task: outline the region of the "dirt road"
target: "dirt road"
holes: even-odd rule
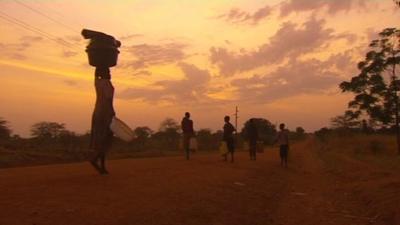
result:
[[[119,160],[111,161],[109,168],[111,175],[105,176],[98,176],[88,163],[58,165],[5,169],[0,170],[0,225],[120,225],[167,225],[265,225],[270,224],[293,225],[322,225],[327,224],[342,225],[389,224],[367,213],[365,204],[353,193],[347,192],[346,181],[338,179],[324,167],[324,162],[320,160],[314,152],[312,139],[292,146],[289,169],[280,168],[277,149],[269,150],[259,155],[256,162],[250,161],[246,153],[239,153],[235,163],[224,163],[217,154],[201,155],[194,156],[192,160],[187,161],[182,157]]]

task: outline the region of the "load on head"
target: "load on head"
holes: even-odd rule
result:
[[[121,46],[121,42],[115,39],[114,37],[104,33],[87,29],[83,29],[81,33],[85,39],[91,39],[86,49],[88,56],[90,66],[99,67],[111,67],[116,66],[119,52],[118,48]]]

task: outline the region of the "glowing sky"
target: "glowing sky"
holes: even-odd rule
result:
[[[291,130],[300,125],[309,132],[329,124],[330,118],[343,112],[351,96],[341,94],[337,84],[356,74],[356,65],[367,51],[368,44],[383,28],[399,26],[400,11],[391,0],[217,0],[213,1],[195,0],[125,0],[47,1],[1,0],[0,5],[0,83],[0,117],[6,119],[15,133],[28,136],[31,124],[41,121],[64,122],[68,129],[80,133],[88,131],[95,98],[93,84],[93,68],[88,65],[84,50],[87,43],[80,35],[82,27],[110,33],[123,43],[118,66],[112,69],[113,81],[116,90],[114,106],[119,117],[133,127],[146,125],[156,129],[163,118],[170,117],[179,121],[185,111],[191,111],[197,129],[204,128],[221,129],[223,115],[232,115],[237,104],[240,112],[239,125],[251,117],[264,117],[275,123],[285,122]]]

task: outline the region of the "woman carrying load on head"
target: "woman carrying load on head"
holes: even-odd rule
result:
[[[115,113],[113,106],[114,87],[111,82],[110,68],[116,65],[119,52],[117,48],[121,47],[121,43],[113,37],[104,33],[85,29],[81,31],[85,39],[90,39],[90,43],[87,47],[86,51],[89,57],[89,64],[96,67],[95,74],[95,79],[96,101],[92,119],[90,149],[94,151],[90,157],[90,162],[95,169],[101,174],[108,174],[105,163],[106,154],[111,147],[113,137],[113,133],[110,128],[111,123]]]
[[[96,99],[95,108],[92,117],[91,138],[90,147],[94,152],[90,159],[90,161],[94,168],[101,174],[108,174],[105,163],[106,154],[111,147],[113,136],[110,126],[112,119],[115,115],[113,104],[114,88],[111,82],[111,78],[110,71],[108,67],[101,68],[97,66],[95,74],[95,81]]]

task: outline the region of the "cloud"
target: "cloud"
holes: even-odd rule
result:
[[[131,62],[124,66],[132,67],[135,69],[143,69],[155,65],[161,65],[175,63],[181,61],[187,57],[183,50],[187,47],[185,44],[179,43],[167,43],[169,44],[157,45],[145,44],[135,45],[127,47],[127,51],[132,54],[136,58]]]
[[[122,91],[119,95],[121,98],[128,99],[139,99],[148,102],[164,102],[181,104],[198,103],[209,101],[210,99],[207,95],[207,87],[211,78],[210,73],[206,70],[202,70],[191,64],[183,63],[177,64],[184,74],[184,78],[180,80],[167,80],[155,82],[148,88],[129,88]]]
[[[348,11],[356,7],[365,7],[366,2],[362,0],[287,0],[277,5],[273,6],[266,5],[258,9],[253,13],[246,11],[239,8],[232,8],[227,12],[216,17],[218,19],[222,19],[228,22],[236,24],[247,24],[256,25],[262,20],[267,18],[272,15],[273,11],[279,11],[281,17],[285,17],[293,13],[319,10],[326,9],[328,13],[332,15],[337,13],[341,11]]]
[[[78,53],[74,51],[64,50],[62,55],[67,58],[69,58],[77,55]]]
[[[63,43],[67,45],[75,45],[80,46],[85,44],[89,44],[87,43],[89,42],[80,35],[67,35],[61,38],[57,38],[57,41],[61,43]]]
[[[133,73],[133,76],[150,76],[153,74],[149,71],[145,70],[140,70],[138,71]]]
[[[25,54],[25,50],[26,51],[35,44],[42,41],[43,39],[42,37],[38,36],[24,36],[20,37],[17,43],[7,43],[9,44],[0,43],[0,50],[2,53],[2,55],[8,58],[13,59],[20,60],[24,60],[27,58]]]
[[[24,54],[16,53],[8,53],[4,54],[4,55],[11,59],[20,60],[20,61],[28,59],[26,58],[28,57]]]
[[[274,9],[268,5],[267,5],[252,13],[250,13],[237,8],[233,8],[228,12],[221,15],[216,18],[221,19],[223,19],[228,22],[233,23],[245,23],[255,25],[262,20],[266,18],[271,15]]]
[[[74,87],[78,86],[78,82],[74,80],[64,80],[64,83],[69,86]]]
[[[341,11],[347,11],[351,10],[353,6],[364,6],[365,2],[361,0],[287,0],[281,4],[280,9],[280,16],[284,17],[294,12],[297,13],[297,12],[310,11],[325,8],[329,14],[335,14]]]
[[[127,41],[138,38],[145,36],[142,34],[130,34],[128,35],[122,36],[118,38],[117,39],[121,41]]]
[[[328,41],[335,38],[332,29],[324,28],[325,21],[312,17],[301,26],[290,22],[284,23],[274,36],[270,38],[268,43],[261,45],[257,50],[251,51],[243,51],[239,53],[230,51],[225,48],[220,48],[212,47],[210,50],[210,61],[214,64],[218,66],[220,71],[223,76],[232,76],[236,73],[251,70],[264,65],[274,64],[279,63],[288,58],[295,58],[303,54],[311,52],[320,48]]]
[[[255,75],[249,78],[234,79],[231,83],[233,87],[235,87],[239,96],[240,100],[255,103],[266,103],[293,96],[304,94],[310,94],[323,93],[333,87],[337,86],[341,79],[341,72],[344,73],[344,71],[339,72],[331,67],[335,66],[338,67],[344,65],[344,60],[349,58],[342,58],[336,55],[325,61],[320,61],[315,59],[311,59],[304,61],[294,59],[285,65],[280,67],[275,71],[271,73],[263,75]],[[350,59],[345,66],[348,64],[354,65]]]

